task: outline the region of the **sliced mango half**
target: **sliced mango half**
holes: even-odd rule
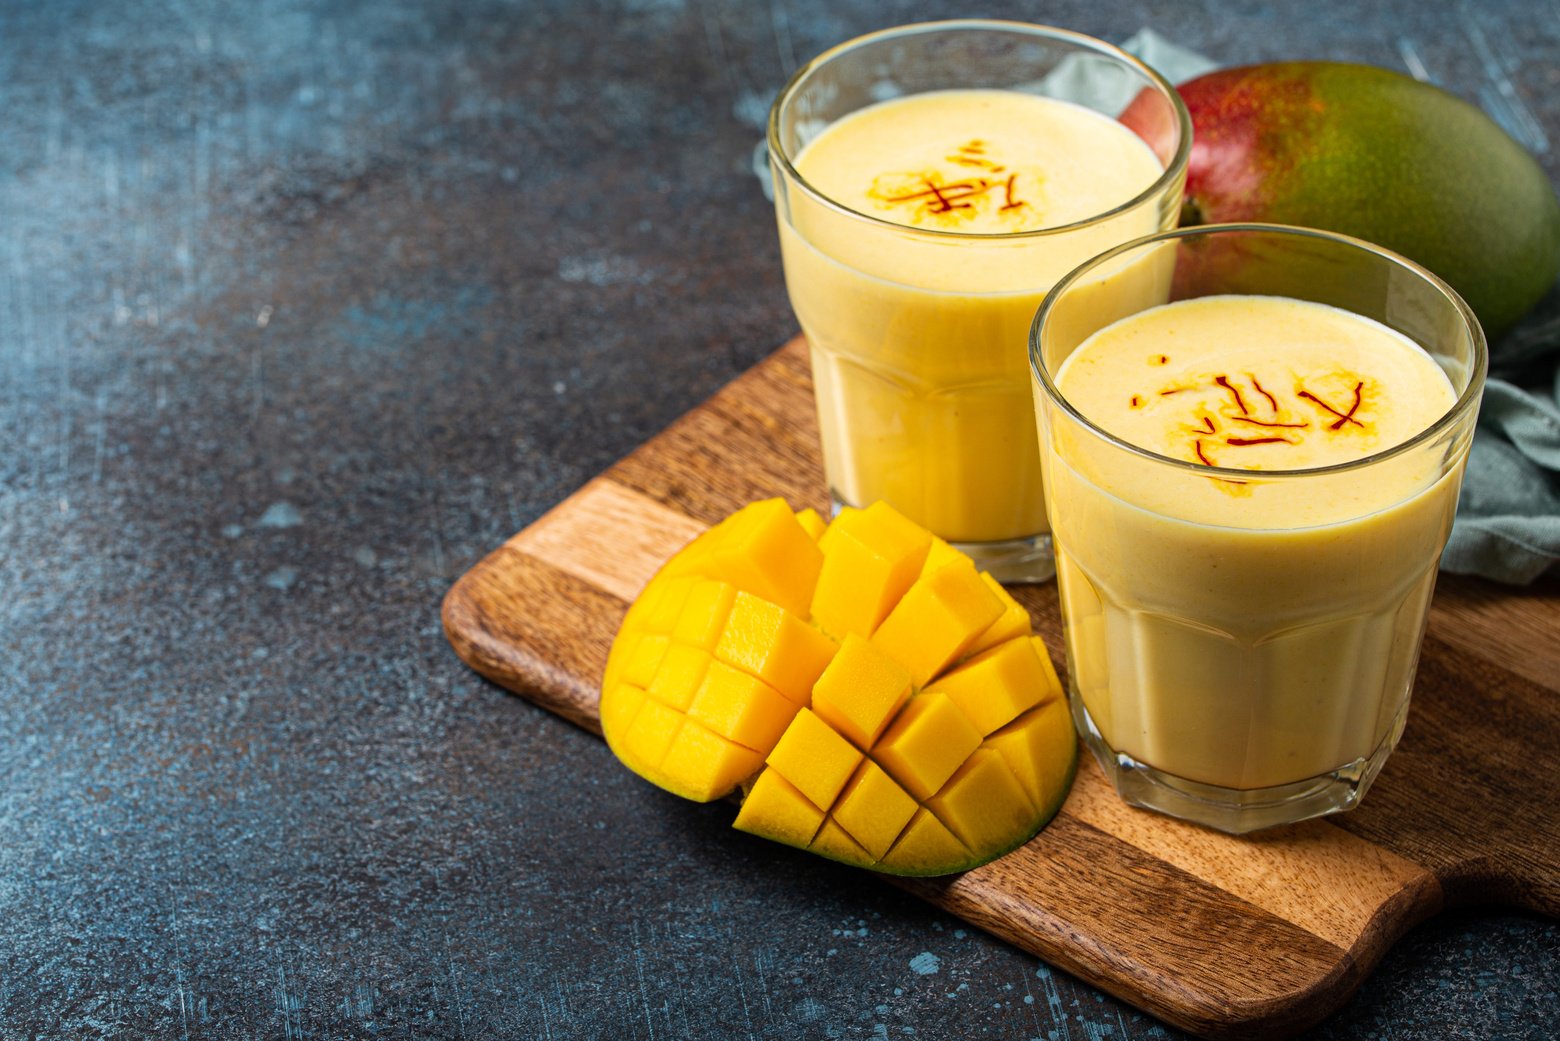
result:
[[[1077,743],[1055,670],[1022,605],[960,552],[882,503],[843,511],[827,525],[812,509],[794,513],[781,498],[752,503],[705,532],[668,561],[629,608],[609,655],[601,697],[602,728],[615,755],[635,773],[677,795],[703,802],[743,793],[735,827],[848,864],[901,875],[940,875],[976,867],[1026,842],[1055,815],[1067,793],[1077,764]]]

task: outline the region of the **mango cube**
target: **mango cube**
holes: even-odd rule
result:
[[[1058,698],[1043,703],[987,738],[985,745],[997,751],[1036,805],[1046,806],[1061,802],[1070,786],[1076,763],[1076,739],[1066,699]]]
[[[818,678],[812,690],[812,706],[817,715],[859,748],[869,749],[912,693],[910,675],[900,664],[857,635],[847,635],[829,665]]]
[[[824,557],[811,603],[812,618],[816,624],[839,640],[850,634],[869,637],[917,578],[931,544],[930,534],[881,501],[863,510],[845,508],[828,527],[819,542]]]
[[[909,668],[914,684],[923,685],[958,657],[976,638],[1003,613],[1004,606],[985,584],[968,558],[962,558],[916,580],[871,638],[873,645]]]
[[[685,720],[684,714],[646,696],[625,735],[626,748],[641,762],[654,769],[659,769],[661,763]]]
[[[796,706],[762,680],[718,661],[712,661],[687,709],[690,718],[747,749],[771,749],[785,730],[798,710]]]
[[[875,859],[841,827],[834,820],[826,818],[818,832],[807,847],[811,851],[827,858],[853,865],[869,864]]]
[[[783,843],[804,848],[811,842],[824,820],[824,811],[815,806],[793,786],[772,769],[760,774],[747,794],[734,822],[735,828]]]
[[[923,874],[939,865],[974,861],[973,853],[935,816],[924,808],[918,810],[891,849],[882,857],[878,866],[882,869],[910,875]]]
[[[805,508],[795,514],[798,522],[812,539],[816,542],[825,532],[827,524],[815,509]]]
[[[953,703],[943,694],[924,693],[912,699],[872,749],[871,756],[896,781],[918,800],[930,799],[980,745],[983,737]]]
[[[761,760],[757,753],[729,741],[691,720],[686,720],[677,732],[660,765],[661,772],[685,778],[690,793],[687,797],[700,801],[708,801],[720,797],[760,768]]]
[[[937,794],[926,802],[926,807],[977,856],[991,856],[1006,852],[1030,836],[1026,829],[1034,814],[1029,798],[999,753],[982,747],[976,751]]]
[[[644,633],[631,645],[624,658],[621,674],[623,681],[642,688],[647,687],[653,679],[670,646],[669,638],[660,634]]]
[[[713,660],[710,654],[700,648],[682,644],[670,644],[646,690],[648,695],[663,704],[678,710],[686,711],[695,693],[703,682],[707,671]]]
[[[670,635],[671,639],[679,643],[687,644],[709,651],[713,650],[725,628],[737,593],[737,588],[729,583],[699,578],[689,589]]]
[[[880,767],[869,759],[861,764],[830,811],[830,816],[860,845],[876,860],[886,854],[919,807],[918,802],[896,784]]]
[[[737,594],[726,626],[715,648],[715,657],[765,681],[797,705],[806,705],[810,698],[812,686],[834,655],[836,647],[833,641],[820,631],[784,609],[745,592]]]
[[[919,577],[924,577],[931,574],[949,564],[968,559],[965,555],[941,538],[934,536],[921,570]]]
[[[601,704],[601,720],[604,734],[625,734],[631,726],[646,699],[642,689],[634,685],[625,682],[617,685],[611,692],[611,697],[604,694]]]
[[[776,498],[759,502],[743,512],[744,523],[730,526],[712,549],[709,573],[753,595],[778,605],[801,618],[807,616],[822,560],[822,552],[784,500]]]
[[[996,579],[986,572],[981,572],[980,577],[983,582],[1004,605],[1003,613],[981,633],[965,652],[965,656],[973,656],[1007,641],[1030,634],[1032,625],[1028,610],[1008,593]]]
[[[696,575],[679,575],[662,579],[659,575],[646,589],[655,591],[655,599],[643,623],[643,631],[650,633],[669,634],[678,621],[689,592],[702,580]]]
[[[984,736],[996,731],[1036,704],[1059,697],[1062,692],[1044,646],[1036,637],[1010,640],[969,659],[943,675],[926,689],[947,695]]]
[[[816,805],[825,809],[831,806],[862,760],[861,752],[809,709],[804,708],[798,711],[767,757],[768,766],[782,775]]]

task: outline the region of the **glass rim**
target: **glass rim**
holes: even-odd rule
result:
[[[829,48],[802,65],[782,87],[770,108],[765,142],[771,159],[780,165],[785,176],[818,203],[845,216],[903,233],[935,239],[981,241],[1014,241],[1060,234],[1099,224],[1147,203],[1185,174],[1191,149],[1192,123],[1188,110],[1173,84],[1151,66],[1114,45],[1082,33],[1039,24],[997,19],[953,19],[906,24],[858,36]],[[920,228],[894,222],[853,209],[825,194],[800,174],[780,140],[780,114],[808,77],[826,64],[854,50],[888,38],[937,32],[970,30],[997,31],[1066,42],[1114,59],[1140,73],[1168,99],[1175,114],[1178,133],[1177,149],[1160,174],[1147,188],[1115,207],[1070,223],[1023,231],[987,233]]]
[[[1046,294],[1032,321],[1029,339],[1029,363],[1032,376],[1040,383],[1048,398],[1088,432],[1119,449],[1151,462],[1167,465],[1190,474],[1262,482],[1333,476],[1364,468],[1409,452],[1436,439],[1479,404],[1487,375],[1488,355],[1486,336],[1474,312],[1452,286],[1424,266],[1375,243],[1339,233],[1304,227],[1258,222],[1199,225],[1159,232],[1123,243],[1088,260],[1059,280]],[[1447,411],[1407,440],[1358,459],[1313,468],[1256,470],[1214,466],[1166,456],[1120,438],[1082,414],[1056,387],[1040,353],[1043,329],[1057,299],[1096,268],[1131,251],[1150,248],[1155,245],[1203,235],[1253,232],[1319,239],[1367,253],[1414,274],[1440,292],[1452,304],[1470,334],[1472,355],[1468,381]],[[1424,345],[1394,329],[1429,354]]]

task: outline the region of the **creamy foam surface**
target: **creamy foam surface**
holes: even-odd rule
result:
[[[1087,417],[1121,439],[1167,457],[1214,466],[1251,470],[1310,469],[1353,461],[1405,442],[1446,414],[1457,398],[1444,372],[1414,342],[1374,321],[1334,307],[1283,297],[1204,297],[1178,302],[1132,316],[1098,332],[1067,359],[1055,378],[1066,397]]]
[[[918,94],[872,105],[838,121],[807,146],[796,159],[796,167],[818,191],[858,212],[911,227],[979,234],[1025,232],[1083,221],[1126,203],[1155,181],[1164,168],[1142,140],[1116,121],[1081,106],[1036,95],[1006,90],[955,90]]]

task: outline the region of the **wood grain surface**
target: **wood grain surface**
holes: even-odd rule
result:
[[[1508,903],[1554,916],[1560,904],[1560,591],[1554,581],[1523,591],[1443,575],[1433,607],[1407,732],[1362,806],[1351,813],[1236,838],[1127,807],[1088,760],[1058,818],[1023,849],[958,877],[895,883],[1179,1027],[1209,1038],[1285,1036],[1316,1022],[1344,1003],[1390,945],[1415,923],[1453,903]],[[444,602],[444,628],[457,653],[483,675],[598,734],[597,686],[609,644],[627,603],[666,557],[703,528],[751,499],[782,494],[797,508],[826,506],[805,348],[798,339],[787,345],[483,559],[450,590]],[[1065,661],[1054,585],[1015,588],[1058,663]]]

